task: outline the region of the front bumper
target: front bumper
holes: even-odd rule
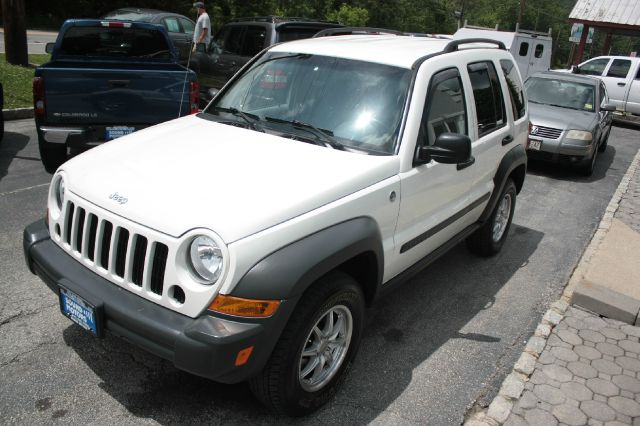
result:
[[[105,329],[154,354],[170,361],[179,369],[224,383],[236,383],[247,379],[261,371],[269,356],[291,312],[292,303],[283,302],[277,313],[271,317],[252,322],[246,322],[204,314],[196,318],[191,318],[157,305],[123,289],[97,275],[69,256],[51,240],[44,221],[40,220],[24,229],[23,244],[25,259],[30,270],[41,278],[49,288],[57,294],[61,283],[68,289],[99,307],[103,313],[102,323]],[[248,362],[240,366],[235,365],[238,353],[249,346],[254,347]]]
[[[579,164],[590,161],[595,146],[594,142],[580,144],[580,142],[574,144],[558,139],[539,138],[533,135],[529,135],[529,140],[533,139],[541,141],[541,150],[533,150],[529,148],[530,142],[527,146],[527,157],[530,159],[550,162]]]

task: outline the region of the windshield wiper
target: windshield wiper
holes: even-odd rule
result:
[[[229,107],[211,106],[215,111],[219,111],[229,113],[235,116],[242,118],[252,129],[257,131],[264,132],[264,130],[261,126],[256,123],[259,121],[259,117],[253,114],[246,113],[233,107]]]
[[[265,117],[265,120],[272,122],[292,125],[294,128],[304,130],[312,134],[316,137],[316,141],[323,146],[328,145],[337,150],[345,150],[344,145],[337,141],[333,136],[332,132],[328,130],[318,128],[312,124],[295,120],[291,121],[273,117]]]

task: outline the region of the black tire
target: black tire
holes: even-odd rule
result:
[[[466,242],[469,250],[475,254],[486,257],[495,255],[500,251],[506,239],[512,221],[516,200],[516,187],[512,179],[508,179],[501,193],[497,203],[488,220],[484,225],[467,238]],[[508,213],[508,217],[504,216]]]
[[[609,128],[609,130],[602,140],[598,150],[600,153],[605,152],[606,149],[608,144],[608,140],[610,133],[611,128]]]
[[[257,398],[266,406],[275,412],[292,416],[306,415],[318,409],[333,397],[344,378],[357,351],[360,343],[364,316],[364,297],[360,288],[351,277],[335,270],[319,280],[307,290],[299,302],[281,336],[267,364],[261,373],[250,381],[250,388]],[[339,344],[332,349],[328,342],[331,338],[327,336],[327,341],[319,339],[320,352],[307,351],[308,361],[303,360],[303,349],[316,342],[318,336],[316,331],[329,326],[328,317],[337,319],[332,330],[339,328],[340,320],[345,326],[344,332],[335,334],[335,343],[342,338],[346,341],[344,345]],[[300,377],[305,367],[310,367],[311,380],[316,374],[313,361],[322,359],[318,383]],[[349,320],[351,323],[351,333],[348,337]],[[327,365],[329,371],[323,372]]]
[[[600,150],[599,147],[598,149],[594,149],[591,157],[588,161],[588,162],[581,166],[579,170],[580,170],[581,174],[588,177],[588,176],[592,176],[594,170],[597,157]]]
[[[46,142],[40,135],[38,141],[40,155],[43,166],[47,172],[53,174],[57,169],[61,165],[67,160],[67,147],[63,144],[55,144]]]

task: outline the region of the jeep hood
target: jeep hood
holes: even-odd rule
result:
[[[189,116],[152,127],[104,144],[72,159],[61,167],[67,175],[67,188],[84,199],[123,217],[167,234],[177,237],[194,228],[208,228],[220,235],[227,244],[308,212],[397,174],[399,167],[398,156],[373,156],[327,148],[206,120],[195,116]],[[124,203],[118,202],[115,193],[126,199]]]

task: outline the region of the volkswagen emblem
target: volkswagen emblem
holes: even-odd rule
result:
[[[531,133],[533,135],[537,135],[539,130],[538,126],[532,126]]]

